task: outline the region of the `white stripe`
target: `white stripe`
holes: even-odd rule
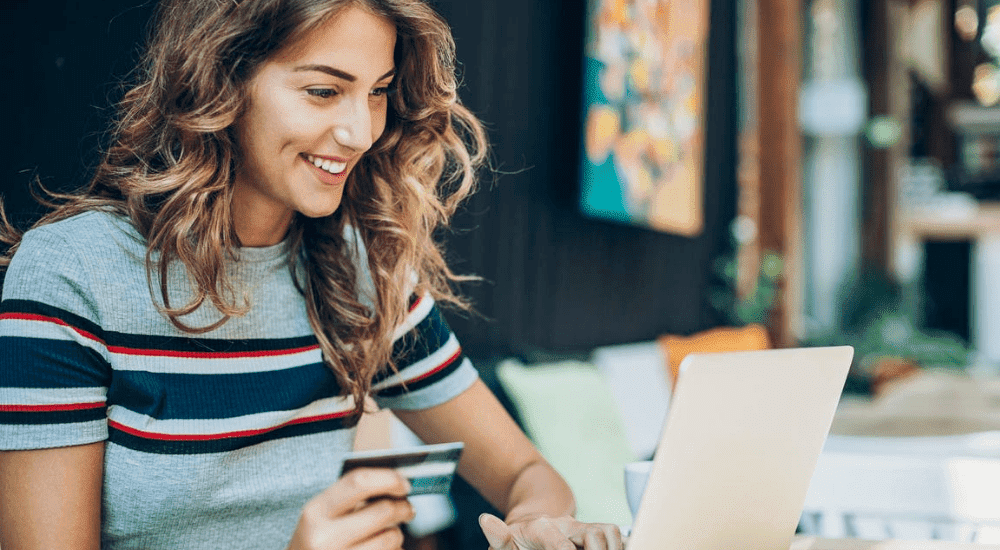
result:
[[[110,420],[140,431],[156,434],[175,435],[210,435],[252,430],[259,430],[273,428],[297,419],[336,413],[353,409],[354,401],[352,396],[339,396],[315,401],[309,405],[297,410],[259,413],[230,418],[214,419],[175,419],[159,420],[127,409],[119,405],[114,405],[109,408],[108,416]]]
[[[48,321],[13,319],[0,320],[0,337],[16,337],[45,339],[78,343],[99,353],[105,360],[109,359],[107,348],[101,342],[85,337],[71,327]]]
[[[425,293],[420,299],[415,309],[409,312],[403,323],[398,327],[393,334],[393,341],[397,340],[409,332],[425,319],[432,309],[434,305],[434,301],[429,293]]]
[[[7,405],[57,405],[101,402],[106,400],[106,388],[100,387],[43,389],[35,388],[18,388],[0,387],[0,404]]]
[[[139,371],[157,373],[200,374],[237,374],[276,371],[322,362],[322,351],[318,348],[290,354],[256,357],[212,358],[200,358],[136,355],[121,353],[112,353],[114,369],[121,371]]]
[[[444,476],[453,474],[456,470],[457,462],[451,461],[443,462],[429,462],[393,468],[402,475],[408,478],[412,478],[438,476]]]
[[[450,334],[449,338],[444,345],[434,352],[423,359],[405,368],[398,373],[373,386],[373,391],[377,391],[390,386],[396,385],[403,381],[411,380],[431,371],[440,366],[452,356],[460,349],[460,345],[455,334]]]

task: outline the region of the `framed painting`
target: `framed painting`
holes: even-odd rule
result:
[[[703,188],[709,0],[588,0],[584,84],[584,137],[582,161],[580,207],[586,215],[688,236],[698,235],[703,229]]]

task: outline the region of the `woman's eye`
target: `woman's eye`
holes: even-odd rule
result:
[[[307,92],[310,96],[326,99],[337,95],[336,91],[332,89],[308,89]]]
[[[390,95],[395,89],[391,86],[387,86],[385,87],[380,87],[375,89],[370,93],[374,96],[378,97]]]

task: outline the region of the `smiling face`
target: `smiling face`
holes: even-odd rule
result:
[[[235,228],[243,246],[268,246],[282,241],[296,211],[308,217],[325,217],[336,211],[340,204],[348,174],[385,129],[388,104],[387,91],[394,75],[395,28],[390,21],[351,5],[306,35],[297,43],[282,50],[258,68],[248,87],[248,108],[236,126],[241,157],[236,175],[232,208]]]

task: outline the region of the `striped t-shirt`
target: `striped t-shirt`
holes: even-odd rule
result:
[[[6,273],[0,305],[0,449],[36,449],[106,441],[102,515],[102,548],[281,549],[288,543],[303,504],[336,480],[344,453],[351,449],[354,437],[353,399],[343,395],[333,374],[322,362],[321,352],[307,319],[305,301],[292,282],[285,246],[239,249],[239,260],[227,266],[237,296],[250,302],[250,311],[203,335],[179,331],[155,308],[146,273],[144,241],[127,220],[109,213],[92,212],[27,231]],[[397,373],[377,378],[372,397],[383,408],[418,409],[440,404],[467,389],[478,376],[428,295],[414,301],[404,326],[396,331]],[[175,262],[169,274],[170,304],[187,304],[191,289],[182,266]],[[190,326],[206,326],[219,318],[219,313],[207,304],[182,320]]]

